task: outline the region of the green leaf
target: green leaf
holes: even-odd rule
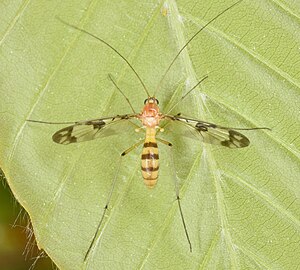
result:
[[[125,133],[89,142],[65,146],[53,143],[50,136],[64,126],[29,123],[26,119],[49,121],[75,121],[132,112],[128,104],[108,79],[109,72],[136,109],[140,111],[147,96],[137,78],[123,60],[109,48],[92,38],[63,24],[57,17],[82,28],[105,40],[127,58],[141,77],[152,95],[166,69],[178,51],[197,30],[215,16],[231,5],[234,1],[164,1],[5,1],[1,7],[3,16],[0,25],[0,72],[1,76],[0,163],[12,192],[30,216],[39,247],[47,253],[60,269],[294,269],[299,265],[300,217],[299,110],[299,73],[300,67],[299,4],[294,3],[259,1],[244,1],[224,14],[197,36],[174,64],[156,95],[164,112],[207,73],[209,78],[172,111],[225,126],[252,127],[268,126],[272,131],[244,131],[252,143],[248,148],[234,150],[208,145],[178,136],[166,128],[161,137],[174,143],[174,165],[166,146],[160,145],[160,177],[156,188],[150,191],[144,186],[140,171],[140,149],[132,152],[120,160],[120,154],[144,136],[142,132],[129,134]],[[119,167],[118,180],[101,232],[85,264],[84,257],[94,235],[109,193],[111,184]],[[181,204],[193,247],[190,254],[177,205],[172,174],[175,169],[180,181]]]

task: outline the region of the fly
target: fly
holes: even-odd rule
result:
[[[120,52],[107,42],[91,33],[74,25],[65,22],[59,19],[65,24],[96,39],[111,49],[122,58],[134,73],[141,84],[147,96],[144,102],[144,106],[140,113],[136,112],[129,100],[117,85],[110,74],[109,77],[113,84],[124,97],[130,106],[132,113],[96,119],[73,122],[49,122],[34,120],[26,120],[32,122],[54,124],[72,124],[57,131],[52,137],[54,142],[65,145],[87,141],[111,135],[120,131],[120,124],[136,119],[141,122],[141,126],[136,128],[136,130],[145,129],[145,139],[139,141],[121,154],[120,159],[139,146],[143,144],[141,159],[141,171],[145,185],[149,188],[154,188],[157,182],[159,173],[159,154],[157,142],[167,145],[172,149],[172,143],[159,138],[157,135],[164,130],[159,123],[163,120],[180,124],[186,127],[187,134],[192,134],[194,139],[195,138],[206,143],[223,146],[229,148],[243,148],[249,146],[250,142],[246,136],[238,131],[243,130],[270,129],[265,127],[253,128],[231,128],[222,126],[196,119],[185,117],[180,114],[173,115],[169,113],[190,93],[209,76],[205,76],[198,82],[175,104],[171,108],[167,113],[160,112],[159,103],[154,94],[150,95],[148,90],[141,78],[133,67],[129,62]],[[235,3],[224,10],[209,21],[191,37],[175,56],[163,75],[155,92],[156,93],[165,77],[176,60],[182,52],[194,38],[210,24],[226,12],[244,0],[240,0]],[[114,189],[119,171],[120,165],[113,180],[104,210],[97,228],[84,257],[85,262],[93,249],[98,235]],[[192,246],[180,202],[179,189],[176,179],[176,175],[174,170],[174,175],[176,187],[176,197],[185,235],[188,243],[190,251],[192,251]],[[173,155],[171,150],[171,159],[173,162]]]

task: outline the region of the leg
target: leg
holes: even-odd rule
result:
[[[155,138],[158,139],[156,140],[168,146],[172,147],[173,146],[172,143],[169,142],[165,140],[159,138]]]
[[[141,140],[123,152],[120,156],[119,161],[119,165],[116,172],[114,179],[111,185],[111,186],[107,199],[101,218],[91,243],[86,253],[84,259],[84,261],[85,263],[92,249],[95,245],[95,241],[97,240],[100,229],[103,221],[110,202],[114,189],[115,188],[119,172],[121,167],[122,161],[123,159],[121,158],[136,148],[145,141],[143,140]]]
[[[130,152],[135,149],[145,141],[143,140],[141,140],[126,150],[120,155],[123,156],[124,156]]]
[[[118,86],[114,80],[111,74],[108,74],[109,79],[111,80],[114,85],[126,100],[134,114],[136,114],[136,113],[131,103],[127,97],[124,93]]]
[[[158,138],[156,140],[168,146],[170,146],[170,150],[171,162],[173,164],[173,168],[172,173],[173,171],[173,177],[175,184],[176,199],[178,204],[179,209],[182,222],[187,240],[189,245],[190,251],[191,253],[192,251],[192,246],[185,221],[181,205],[179,193],[179,188],[178,181],[175,169],[173,154],[172,143],[169,142],[165,140]]]

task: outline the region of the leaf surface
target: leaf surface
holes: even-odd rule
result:
[[[65,146],[53,143],[50,136],[64,126],[29,123],[26,119],[49,121],[76,121],[132,112],[129,106],[107,77],[111,74],[138,112],[142,109],[143,101],[147,97],[140,83],[125,62],[109,48],[92,38],[61,23],[56,17],[82,28],[102,38],[118,50],[134,67],[152,95],[166,69],[178,51],[195,32],[208,21],[233,3],[232,1],[183,1],[155,1],[6,1],[2,3],[3,19],[0,24],[0,90],[1,98],[0,165],[16,198],[30,215],[39,247],[45,250],[60,269],[295,269],[299,264],[300,217],[299,106],[300,35],[299,8],[296,3],[245,1],[223,15],[198,36],[179,57],[156,93],[163,113],[203,77],[208,74],[209,78],[172,111],[196,118],[229,127],[270,127],[273,131],[244,131],[251,142],[249,148],[233,150],[204,144],[178,136],[166,128],[161,137],[174,143],[174,165],[166,146],[160,145],[160,178],[155,190],[147,190],[143,183],[140,171],[140,149],[132,152],[120,160],[120,154],[145,135],[141,133],[126,133],[80,144]],[[83,260],[99,222],[115,173],[120,166],[118,181],[100,234],[85,264]],[[177,172],[180,184],[181,203],[194,251],[189,252],[175,197],[173,171]]]

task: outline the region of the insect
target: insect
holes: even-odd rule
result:
[[[72,124],[57,131],[52,137],[54,142],[65,145],[87,141],[107,136],[118,131],[121,123],[129,123],[133,124],[131,120],[136,119],[141,122],[141,126],[136,127],[137,131],[145,129],[145,139],[139,141],[128,149],[121,153],[120,158],[126,155],[134,149],[143,144],[141,159],[141,171],[145,185],[149,188],[154,188],[157,182],[159,173],[159,154],[157,142],[167,145],[172,149],[172,143],[159,138],[157,135],[164,130],[160,125],[161,120],[180,124],[184,126],[188,133],[192,133],[194,137],[203,142],[223,146],[229,148],[240,148],[247,147],[250,143],[249,139],[238,130],[245,130],[268,129],[263,127],[257,128],[233,128],[225,127],[211,123],[196,119],[184,117],[180,114],[170,114],[172,110],[194,90],[201,83],[209,77],[205,76],[198,82],[176,103],[165,113],[160,112],[159,105],[159,101],[156,99],[155,94],[151,95],[140,76],[126,58],[117,50],[111,45],[102,39],[87,31],[60,20],[65,24],[72,28],[82,32],[96,39],[108,47],[121,57],[127,64],[140,82],[147,96],[144,102],[144,107],[140,113],[136,112],[129,100],[115,82],[111,74],[109,77],[113,84],[124,97],[131,108],[132,112],[127,114],[75,122],[51,122],[32,120],[27,120],[31,122],[54,124]],[[172,66],[181,53],[196,36],[211,23],[223,14],[244,0],[240,0],[235,3],[214,17],[195,33],[177,53],[163,75],[156,92]],[[100,221],[86,253],[84,260],[86,261],[94,246],[111,199],[112,194],[114,190],[119,169],[118,169],[114,178]],[[174,175],[176,187],[176,198],[186,238],[189,245],[190,252],[192,247],[180,201],[179,190],[175,175]],[[173,161],[172,151],[171,156]]]

